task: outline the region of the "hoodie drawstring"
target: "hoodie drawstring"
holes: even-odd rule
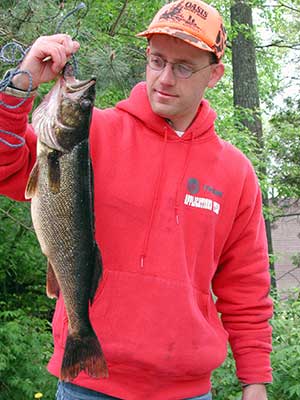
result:
[[[158,202],[159,195],[159,191],[161,183],[162,176],[165,157],[166,148],[167,144],[167,127],[164,127],[164,143],[160,165],[154,194],[148,226],[145,237],[140,261],[140,265],[143,269],[144,265],[144,262],[146,255],[151,231],[153,223],[154,217]]]
[[[175,208],[174,206],[176,224],[179,225],[179,206],[180,208],[179,201],[179,194],[182,183],[186,174],[186,173],[188,166],[190,151],[193,143],[194,137],[194,132],[192,132],[192,136],[190,141],[189,142],[184,163],[183,170],[181,177],[178,181],[177,186],[175,200]]]

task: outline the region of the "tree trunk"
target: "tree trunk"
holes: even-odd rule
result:
[[[234,32],[238,32],[234,36],[232,43],[233,84],[234,96],[234,105],[241,113],[241,122],[257,140],[260,161],[262,160],[264,148],[259,96],[257,71],[256,66],[256,52],[254,40],[252,34],[253,25],[252,14],[252,7],[244,0],[236,0],[231,8],[231,24]],[[268,243],[268,248],[269,254],[273,254],[273,250],[270,221],[267,217],[265,220]],[[272,275],[272,287],[276,289],[276,281],[273,261],[270,261],[270,268]],[[269,203],[267,195],[263,195],[263,202],[266,207]],[[263,165],[258,172],[263,175],[266,175],[266,169]]]

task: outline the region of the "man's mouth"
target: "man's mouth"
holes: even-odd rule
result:
[[[178,96],[171,93],[168,93],[168,92],[156,89],[154,89],[154,92],[158,94],[160,96],[168,98],[177,98]]]

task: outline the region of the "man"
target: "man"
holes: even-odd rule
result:
[[[109,375],[108,379],[92,379],[82,371],[72,383],[59,383],[57,400],[118,398],[127,400],[211,399],[210,375],[212,371],[222,364],[225,358],[228,338],[236,361],[237,375],[243,386],[243,400],[267,400],[265,383],[271,382],[270,352],[271,348],[271,330],[268,321],[272,313],[272,304],[268,297],[269,281],[267,249],[259,186],[251,164],[242,153],[218,137],[214,130],[215,113],[203,98],[206,88],[215,86],[225,72],[221,60],[225,45],[225,34],[221,18],[216,10],[199,0],[189,1],[184,0],[167,4],[157,14],[147,30],[139,35],[148,38],[146,82],[138,84],[127,99],[108,110],[94,110],[90,134],[91,155],[94,169],[95,196],[96,238],[103,256],[104,274],[91,309],[90,318],[101,343],[108,363]],[[36,156],[36,138],[27,118],[32,105],[32,98],[17,110],[1,108],[0,128],[13,131],[26,138],[26,145],[15,151],[0,143],[0,192],[15,199],[24,200],[24,189]],[[35,88],[57,76],[72,53],[78,50],[79,44],[65,34],[38,38],[22,63],[21,68],[31,72]],[[53,375],[59,375],[67,329],[66,313],[61,296],[57,302],[53,323],[55,349],[48,368]],[[15,104],[28,88],[28,78],[18,74],[2,98],[6,103]]]

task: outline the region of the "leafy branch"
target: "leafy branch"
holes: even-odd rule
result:
[[[15,223],[19,225],[25,229],[26,230],[32,232],[34,232],[34,230],[33,228],[26,225],[21,222],[16,218],[11,215],[8,211],[0,207],[0,213],[1,213],[6,216],[6,217],[10,219]]]
[[[300,9],[292,7],[292,6],[285,4],[284,4],[280,2],[279,1],[279,6],[285,8],[289,9],[290,10],[295,12],[300,13]]]
[[[285,48],[297,50],[300,49],[300,43],[288,44],[284,43],[284,41],[282,40],[278,41],[272,42],[271,43],[263,45],[257,45],[254,47],[259,48],[268,48],[270,47]]]
[[[116,29],[122,17],[125,12],[126,8],[128,4],[128,0],[125,0],[118,16],[117,17],[110,30],[109,33],[110,36],[114,36],[115,34]]]
[[[300,9],[293,7],[289,5],[285,4],[281,2],[277,3],[279,4],[270,4],[262,5],[259,7],[264,8],[274,8],[272,9],[279,8],[285,8],[291,11],[295,12],[300,13]]]

